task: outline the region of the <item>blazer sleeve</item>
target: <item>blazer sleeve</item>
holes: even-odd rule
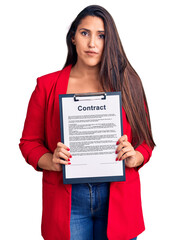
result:
[[[45,90],[43,82],[41,78],[37,78],[37,84],[35,89],[31,96],[28,107],[26,118],[22,135],[19,146],[22,153],[27,163],[28,163],[33,166],[35,170],[39,170],[37,166],[38,166],[38,161],[43,154],[50,152],[46,147],[45,144],[45,135],[44,131],[45,127],[45,117],[46,95],[46,90]]]
[[[136,170],[138,170],[148,162],[152,154],[152,150],[154,150],[149,146],[147,144],[144,140],[137,148],[134,149],[139,152],[143,155],[144,159],[143,165],[142,163],[138,168],[137,166]],[[132,134],[131,127],[127,119],[126,113],[124,109],[122,108],[123,119],[123,123],[124,133],[127,134],[129,140],[130,139],[131,141],[132,137]]]
[[[140,145],[135,149],[135,150],[139,152],[143,155],[144,159],[144,162],[137,168],[138,170],[148,162],[152,154],[152,150],[154,150],[149,146],[147,145],[145,141]]]
[[[148,162],[152,154],[153,148],[152,148],[149,146],[147,144],[144,140],[143,143],[136,148],[135,150],[139,152],[143,155],[144,159],[144,162],[137,168],[138,170],[144,165]],[[146,112],[147,112],[147,108],[145,103],[144,102]],[[148,126],[149,128],[149,125]]]

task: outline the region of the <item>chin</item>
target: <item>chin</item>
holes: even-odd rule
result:
[[[99,62],[95,61],[97,62],[93,61],[88,61],[90,62],[85,62],[84,64],[90,67],[96,67],[100,65],[100,62],[98,61]]]

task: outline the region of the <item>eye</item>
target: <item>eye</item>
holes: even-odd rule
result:
[[[88,36],[88,32],[84,31],[83,32],[82,30],[81,35],[86,36]]]
[[[101,39],[105,39],[105,35],[104,34],[100,34],[99,37]]]

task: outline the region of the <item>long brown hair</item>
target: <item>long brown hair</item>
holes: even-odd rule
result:
[[[72,42],[72,38],[75,34],[78,26],[83,18],[87,16],[95,16],[100,18],[103,20],[105,29],[105,42],[103,54],[102,59],[100,65],[100,80],[104,91],[121,91],[122,95],[122,103],[132,130],[132,145],[135,147],[139,146],[144,140],[152,149],[155,145],[152,135],[148,106],[144,90],[140,78],[129,62],[124,51],[116,26],[112,17],[107,10],[100,6],[96,5],[92,5],[87,7],[80,12],[76,18],[72,23],[68,32],[66,40],[67,41],[68,53],[65,65],[63,66],[65,67],[71,64],[74,66],[77,61],[77,54],[75,46]]]

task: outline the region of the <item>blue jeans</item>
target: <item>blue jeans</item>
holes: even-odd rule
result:
[[[70,226],[71,232],[71,236],[70,240],[107,240],[106,229],[107,231],[107,218],[108,212],[109,190],[109,183],[96,183],[94,184],[76,184],[72,185],[72,196],[71,217]]]
[[[109,198],[109,183],[96,183],[92,184],[72,184],[72,198],[71,213],[70,226],[71,236],[70,240],[107,240],[107,233],[106,235],[107,227],[108,206]],[[135,238],[131,240],[135,240]]]

